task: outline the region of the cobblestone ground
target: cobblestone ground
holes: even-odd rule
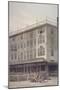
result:
[[[40,82],[34,82],[26,81],[14,82],[9,82],[9,88],[13,88],[22,87],[27,87],[40,86],[46,86],[57,85],[58,79],[57,81],[57,77],[51,77],[49,78],[51,79]]]

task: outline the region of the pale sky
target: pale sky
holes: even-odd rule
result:
[[[57,5],[49,4],[43,4],[29,3],[25,3],[19,2],[21,3],[17,2],[9,2],[9,32],[12,32],[18,30],[27,26],[35,23],[41,20],[42,20],[42,19],[47,17],[48,19],[48,17],[51,18],[56,19],[57,15]]]

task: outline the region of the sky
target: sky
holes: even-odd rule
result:
[[[29,3],[15,2],[9,2],[9,32],[13,32],[21,29],[29,25],[31,25],[35,23],[45,19],[46,17],[49,18],[53,18],[55,20],[57,16],[57,13],[58,9],[56,4],[52,5],[54,4],[42,4],[38,3],[40,4],[34,3]]]

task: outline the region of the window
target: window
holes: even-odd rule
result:
[[[11,54],[11,58],[13,61],[13,54]]]
[[[23,58],[23,53],[21,51],[21,61]]]
[[[36,49],[34,49],[34,58],[36,58]]]
[[[42,28],[41,27],[39,31],[38,29],[38,32],[39,34],[43,34],[44,33],[44,29]]]
[[[11,51],[17,51],[17,48],[16,43],[15,45],[11,45]]]
[[[30,59],[32,59],[33,55],[32,54],[32,50],[30,50]]]
[[[42,29],[40,32],[41,33],[43,33]]]
[[[14,38],[13,36],[12,41],[15,41],[15,37]]]
[[[45,42],[45,38],[44,35],[40,35],[39,34],[38,43],[42,43]]]
[[[51,28],[51,34],[55,33],[53,32],[53,28]]]
[[[27,59],[29,59],[29,51],[27,49]]]
[[[45,71],[45,65],[41,65],[41,71]]]
[[[45,55],[45,48],[42,46],[41,45],[39,49],[38,47],[38,56],[42,56]]]
[[[53,56],[54,55],[53,48],[51,48],[51,56]]]
[[[54,32],[52,27],[51,29],[51,56],[55,55],[54,54],[54,34],[53,36]]]
[[[21,48],[23,48],[23,44],[21,42]]]
[[[17,58],[17,54],[15,53],[13,54],[11,54],[11,60],[16,59]],[[13,57],[14,57],[14,58],[13,59]]]
[[[43,35],[42,43],[43,42],[45,42],[45,36]]]
[[[27,47],[29,47],[29,41],[27,41]]]
[[[17,57],[16,52],[15,54],[15,60]]]
[[[23,34],[21,34],[21,41],[23,38]]]
[[[30,40],[30,47],[33,47],[33,40]]]
[[[34,30],[33,33],[33,38],[36,38],[36,30]]]
[[[26,43],[24,41],[24,48],[26,48]]]
[[[17,46],[15,44],[14,48],[14,51],[17,51]]]
[[[18,60],[20,60],[20,55],[18,53]]]
[[[15,65],[10,65],[10,72],[17,72],[17,66]]]
[[[34,39],[34,46],[36,46],[36,39]]]
[[[26,51],[24,51],[24,61],[26,58]]]
[[[20,47],[18,43],[18,45],[18,50]]]
[[[11,45],[11,51],[13,51],[13,45]]]
[[[30,38],[33,38],[33,31],[31,31],[30,34]]]

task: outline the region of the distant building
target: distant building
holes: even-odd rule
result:
[[[30,27],[25,28],[21,31],[17,31],[16,33],[10,34],[9,35],[9,72],[10,74],[14,73],[18,74],[19,73],[25,74],[24,73],[28,74],[32,73],[36,72],[34,73],[39,73],[41,74],[42,72],[46,72],[46,74],[50,74],[51,72],[55,72],[57,71],[58,55],[58,42],[57,38],[58,40],[57,36],[58,38],[57,33],[58,33],[57,30],[57,25],[54,25],[56,24],[50,22],[47,20],[46,22],[38,23],[40,24],[36,23],[35,25],[28,26]]]

